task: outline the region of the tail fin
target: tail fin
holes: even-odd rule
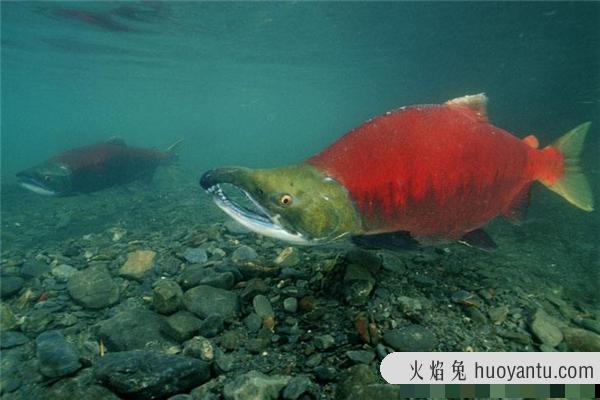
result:
[[[564,162],[564,171],[562,176],[556,181],[550,184],[542,181],[549,189],[557,193],[574,205],[583,210],[588,211],[593,211],[593,200],[591,190],[588,182],[582,171],[579,158],[585,138],[591,124],[589,121],[576,127],[560,138],[551,146],[562,154]]]

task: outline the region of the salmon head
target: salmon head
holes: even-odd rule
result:
[[[334,179],[325,175],[315,167],[307,164],[300,164],[270,169],[252,169],[233,167],[215,169],[207,172],[200,178],[200,184],[212,197],[217,206],[239,223],[260,234],[293,243],[307,245],[327,243],[349,236],[360,229],[360,219],[345,187]]]
[[[18,182],[24,188],[36,193],[44,195],[59,196],[68,194],[72,192],[72,173],[70,168],[64,164],[55,160],[48,160],[36,166],[17,173]]]

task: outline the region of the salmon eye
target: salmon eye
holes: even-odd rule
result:
[[[288,194],[284,194],[280,199],[280,204],[284,206],[286,206],[291,205],[293,200],[292,196]]]
[[[48,182],[51,180],[50,176],[46,175],[45,177],[44,175],[44,179],[47,183]]]

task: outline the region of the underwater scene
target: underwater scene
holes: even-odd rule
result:
[[[397,386],[387,385],[378,372],[381,361],[390,352],[545,352],[600,351],[600,219],[598,211],[600,188],[600,2],[162,2],[1,2],[1,123],[0,396],[4,399],[358,399],[399,398]]]

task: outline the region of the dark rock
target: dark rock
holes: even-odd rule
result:
[[[176,355],[165,355],[150,351],[126,351],[124,352],[109,353],[99,360],[94,367],[94,375],[101,383],[117,393],[129,397],[139,399],[155,399],[164,398],[179,393],[187,392],[210,379],[210,364],[197,359]]]
[[[186,248],[186,249],[183,254],[183,257],[190,263],[205,263],[208,259],[207,253],[205,249],[201,248]]]
[[[52,385],[45,398],[55,400],[70,400],[74,399],[91,400],[119,400],[120,398],[106,388],[97,384],[93,379],[90,373],[86,374],[82,372],[75,378],[64,379]]]
[[[570,350],[574,351],[589,352],[600,352],[600,335],[598,334],[584,329],[567,327],[569,328],[563,328],[562,333],[564,334],[564,338]]]
[[[343,281],[344,283],[343,288],[345,300],[351,305],[360,305],[365,304],[374,288],[375,280],[369,271],[363,266],[356,264],[349,264],[346,270]]]
[[[13,331],[5,331],[0,333],[0,349],[7,349],[22,345],[28,342],[29,340],[26,336],[19,332]]]
[[[576,321],[580,326],[588,330],[595,332],[595,333],[600,334],[600,321],[586,318],[582,319],[580,319]]]
[[[398,351],[411,352],[423,352],[432,350],[437,344],[437,340],[431,331],[420,325],[410,325],[404,327],[386,332],[383,336],[384,342],[395,350]]]
[[[37,349],[36,353],[39,364],[40,372],[45,376],[51,378],[55,378],[71,374],[76,371],[81,367],[78,356],[73,345],[69,343],[59,331],[48,331],[39,335],[36,340]]]
[[[337,386],[336,399],[346,399],[359,388],[377,382],[378,379],[374,372],[365,364],[359,364],[349,368],[343,372]],[[373,399],[377,399],[380,397],[373,397]]]
[[[339,373],[333,366],[320,365],[315,368],[314,371],[317,378],[320,382],[324,383],[333,381],[338,378]]]
[[[316,336],[314,340],[315,347],[319,349],[320,350],[326,350],[334,346],[335,344],[335,340],[332,335],[326,334],[324,335]]]
[[[375,357],[374,353],[370,351],[360,350],[352,350],[346,352],[346,355],[349,359],[358,364],[362,363],[363,364],[368,364],[372,361],[373,361]]]
[[[229,350],[231,351],[236,350],[239,346],[247,341],[247,336],[243,330],[236,329],[238,330],[229,330],[223,333],[220,337],[220,344],[225,350]]]
[[[117,285],[113,280],[105,267],[101,266],[94,266],[78,272],[71,277],[68,282],[68,290],[73,300],[88,308],[97,309],[106,307],[116,303],[119,298],[119,289]]]
[[[34,309],[27,314],[21,326],[22,331],[27,334],[38,334],[46,330],[53,323],[54,319],[54,315],[51,310],[45,309]]]
[[[40,276],[48,272],[52,269],[45,263],[37,260],[33,260],[25,263],[21,268],[20,272],[24,277],[29,278],[35,278]]]
[[[187,311],[180,311],[166,318],[166,324],[162,325],[164,330],[163,331],[165,334],[179,342],[182,342],[189,339],[198,333],[201,325],[202,321],[193,314]]]
[[[199,331],[198,333],[202,336],[209,338],[213,337],[217,335],[224,330],[224,324],[223,317],[218,314],[211,314],[206,319],[202,321],[199,327]]]
[[[170,314],[177,311],[183,307],[183,292],[180,286],[175,281],[167,279],[161,279],[157,284],[153,290],[153,304],[154,308],[158,313],[165,314]]]
[[[218,373],[226,373],[232,370],[234,365],[235,360],[234,356],[226,354],[219,350],[215,355],[215,366]]]
[[[280,395],[281,390],[287,385],[290,380],[290,376],[275,375],[269,376],[257,371],[253,370],[242,375],[238,376],[232,381],[224,385],[223,395],[226,400],[262,400],[277,399]]]
[[[209,286],[200,285],[185,292],[184,297],[184,304],[187,309],[202,318],[206,318],[210,315],[215,314],[219,314],[225,319],[235,316],[239,311],[240,307],[238,298],[236,293],[222,289],[216,288]]]
[[[230,265],[216,265],[214,268],[216,272],[223,273],[227,272],[232,273],[236,282],[239,281],[243,280],[243,276],[239,269],[237,267]]]
[[[6,299],[18,293],[21,289],[23,287],[24,279],[19,277],[0,277],[0,296],[2,299]]]
[[[192,338],[184,343],[183,351],[183,355],[190,357],[201,359],[205,361],[212,361],[214,358],[214,347],[210,340],[199,336],[197,336]]]
[[[254,278],[246,282],[246,286],[242,289],[241,294],[241,299],[245,302],[249,301],[259,294],[263,294],[268,292],[269,288],[267,284],[262,279]]]
[[[129,309],[121,312],[100,324],[99,335],[110,351],[120,351],[149,348],[163,347],[171,342],[163,336],[161,332],[164,331],[165,320],[163,316],[144,309]]]
[[[253,333],[258,331],[261,328],[262,324],[262,320],[256,313],[252,312],[246,317],[243,321],[249,332]]]
[[[287,385],[282,392],[282,396],[284,400],[296,400],[310,389],[313,384],[311,380],[308,376],[304,375],[300,375],[291,378]]]
[[[187,289],[200,285],[205,285],[228,290],[232,288],[235,282],[235,278],[233,272],[218,272],[213,268],[195,264],[194,265],[185,266],[181,279],[182,286]]]

